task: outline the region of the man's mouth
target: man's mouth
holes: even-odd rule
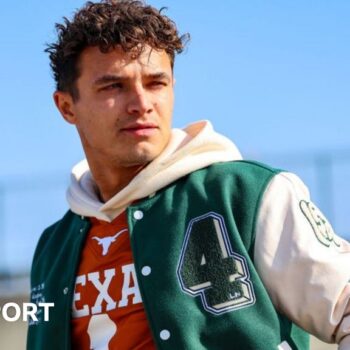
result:
[[[157,129],[158,131],[158,127],[156,124],[152,123],[145,123],[143,124],[135,123],[133,124],[127,125],[127,126],[121,129],[121,132],[129,134],[135,136],[139,137],[140,136],[151,136]]]

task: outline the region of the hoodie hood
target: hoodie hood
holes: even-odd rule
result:
[[[233,143],[227,138],[215,132],[209,121],[200,121],[189,125],[183,129],[173,129],[169,143],[163,152],[134,177],[131,182],[113,197],[105,203],[101,202],[98,195],[98,188],[93,178],[86,160],[81,161],[72,170],[70,186],[67,191],[67,199],[71,210],[78,215],[93,217],[110,222],[136,200],[152,195],[157,191],[189,173],[216,163],[238,160],[242,159],[241,154]]]

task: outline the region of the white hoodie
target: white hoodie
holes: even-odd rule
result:
[[[105,203],[100,202],[97,192],[97,188],[90,171],[86,159],[79,163],[73,168],[70,185],[67,192],[67,199],[72,211],[78,215],[95,217],[109,222],[119,215],[128,205],[138,199],[144,198],[182,177],[194,171],[218,162],[223,162],[243,159],[236,146],[230,140],[214,131],[209,121],[202,121],[190,125],[184,129],[173,129],[169,143],[162,153],[133,178],[130,183],[113,197]]]
[[[350,244],[333,234],[331,226],[317,227],[319,220],[324,225],[328,225],[321,213],[311,203],[308,189],[295,174],[282,172],[274,177],[264,193],[258,215],[254,256],[255,266],[276,308],[304,329],[326,341],[340,343],[340,350],[350,350],[350,312]],[[176,180],[194,171],[218,162],[234,161],[242,159],[235,145],[225,137],[215,132],[209,122],[204,121],[189,125],[185,130],[173,129],[170,142],[164,151],[138,174],[133,179],[127,186],[105,203],[100,202],[95,183],[85,160],[77,164],[73,169],[67,197],[71,210],[78,215],[94,217],[110,222],[122,212],[130,204],[138,199],[147,197]],[[313,213],[308,212],[308,208],[315,208]]]

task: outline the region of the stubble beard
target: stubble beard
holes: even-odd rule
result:
[[[114,164],[119,165],[119,167],[125,168],[138,167],[143,168],[153,161],[163,150],[162,148],[161,152],[153,152],[146,150],[139,151],[133,150],[129,153],[125,155],[121,158],[117,156],[116,157],[116,158],[112,160]]]

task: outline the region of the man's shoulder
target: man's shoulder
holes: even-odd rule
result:
[[[70,210],[68,210],[63,217],[51,225],[46,228],[41,235],[37,244],[35,253],[33,261],[37,260],[43,250],[45,250],[50,243],[52,246],[52,242],[57,240],[58,236],[62,236],[62,232],[64,231],[66,232],[78,218],[79,217]]]
[[[198,170],[193,173],[202,172],[207,173],[216,176],[224,176],[233,177],[231,176],[260,178],[261,176],[270,178],[284,170],[275,168],[266,164],[257,161],[249,160],[235,160],[237,161],[232,161],[215,163],[205,168]]]
[[[75,214],[70,210],[68,210],[61,219],[58,220],[46,228],[43,233],[42,236],[45,236],[50,235],[57,230],[60,226],[70,224],[74,221],[77,215]]]
[[[221,193],[227,195],[243,196],[247,197],[248,193],[252,196],[260,196],[265,190],[273,178],[282,171],[256,161],[240,160],[234,161],[215,163],[209,166],[195,171],[190,174],[181,181],[180,182],[176,182],[171,186],[184,186],[189,189],[194,189],[206,192],[213,191],[217,193]],[[185,189],[181,187],[181,191]]]
[[[245,170],[247,169],[265,171],[271,173],[277,173],[281,171],[282,170],[273,167],[269,165],[258,161],[252,160],[234,160],[232,161],[215,163],[209,167],[218,168],[222,168],[241,169]]]

